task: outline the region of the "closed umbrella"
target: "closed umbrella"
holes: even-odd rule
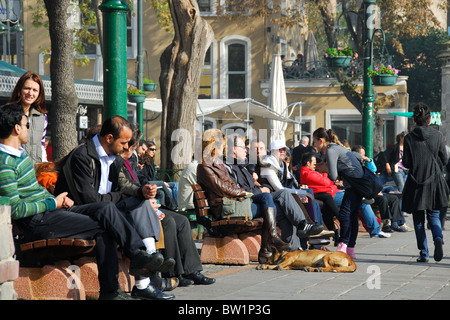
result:
[[[286,117],[288,112],[287,107],[287,103],[284,79],[283,74],[281,58],[280,54],[274,54],[272,62],[272,70],[270,80],[270,94],[268,104],[269,107],[279,114]],[[285,141],[285,133],[287,122],[284,122],[275,120],[271,120],[271,141],[278,140]]]
[[[93,80],[99,82],[103,82],[103,59],[102,55],[100,51],[99,45],[97,45],[96,48],[96,57],[95,61],[94,66]]]
[[[306,70],[311,70],[315,68],[315,65],[318,60],[319,62],[319,57],[316,38],[315,38],[314,34],[311,30],[308,34],[308,37],[306,42],[305,55],[305,66]]]

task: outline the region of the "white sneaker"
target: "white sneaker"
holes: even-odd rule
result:
[[[311,245],[329,245],[330,243],[330,241],[326,239],[310,239],[309,242]]]
[[[386,238],[390,238],[391,236],[391,234],[383,232],[384,231],[380,231],[379,233],[372,236],[370,237]]]
[[[319,234],[313,235],[312,235],[308,238],[328,238],[336,236],[334,231],[322,230]]]

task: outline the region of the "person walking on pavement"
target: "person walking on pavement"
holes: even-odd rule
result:
[[[410,170],[403,191],[402,211],[407,212],[412,212],[417,244],[420,251],[417,262],[427,262],[429,258],[429,254],[425,229],[425,214],[429,222],[434,244],[434,261],[440,261],[443,256],[443,237],[440,219],[440,209],[447,206],[449,193],[449,189],[443,176],[442,172],[443,168],[448,162],[448,157],[442,134],[438,131],[429,126],[431,118],[430,110],[426,104],[420,103],[414,107],[413,116],[416,127],[409,134],[405,136],[404,144],[403,165]]]

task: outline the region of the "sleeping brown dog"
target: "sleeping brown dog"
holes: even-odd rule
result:
[[[258,265],[257,269],[262,270],[304,270],[308,272],[312,272],[316,271],[321,272],[354,272],[356,269],[356,264],[348,254],[336,251],[332,252],[313,249],[315,250],[302,251],[300,250],[288,252],[287,251],[279,252],[275,250],[271,257],[268,258],[267,263]]]

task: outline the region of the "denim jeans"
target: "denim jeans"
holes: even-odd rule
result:
[[[338,199],[342,196],[340,205],[337,201],[336,204],[341,206],[340,207],[339,215],[338,219],[340,223],[340,241],[344,243],[349,247],[355,247],[357,235],[358,235],[358,212],[361,205],[362,197],[352,188],[347,188],[344,192],[340,192],[336,193],[335,198],[336,202],[336,195]]]
[[[397,171],[399,172],[392,172],[391,175],[386,175],[385,173],[380,176],[380,179],[383,184],[383,185],[388,181],[394,181],[397,187],[399,192],[403,192],[404,185],[406,180],[406,175],[404,171],[402,170]]]
[[[276,206],[273,200],[273,196],[269,193],[260,193],[258,194],[254,194],[252,197],[253,202],[251,206],[253,217],[254,218],[262,217],[263,215],[263,211],[269,207],[271,207],[275,208],[275,213],[276,211]]]
[[[178,198],[178,182],[168,182],[169,186],[169,187],[172,191],[172,194],[175,202],[178,206],[177,196]]]
[[[370,234],[371,235],[375,235],[379,233],[380,231],[380,225],[371,206],[367,204],[363,203],[361,203],[360,208],[362,217]],[[335,203],[339,206],[341,206],[343,200],[344,194],[347,192],[343,190],[339,191],[335,194],[334,199]]]
[[[418,248],[420,251],[420,256],[425,258],[429,258],[429,253],[427,243],[425,220],[425,213],[429,223],[432,235],[433,241],[437,238],[443,239],[440,218],[440,210],[438,209],[436,210],[427,210],[417,211],[413,212],[413,217],[414,227],[417,243]]]

